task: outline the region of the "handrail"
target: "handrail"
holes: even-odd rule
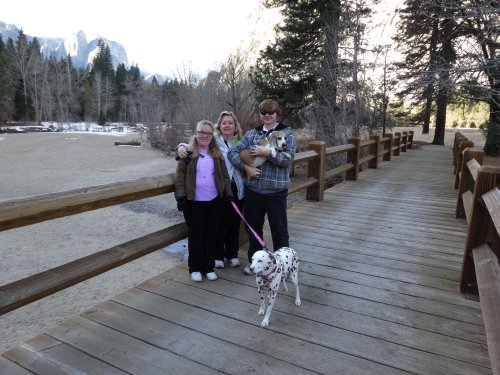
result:
[[[0,315],[1,315],[112,269],[185,238],[188,232],[184,222],[113,247],[8,284],[0,286]],[[174,175],[170,174],[165,176],[150,177],[42,195],[4,201],[0,201],[0,232],[53,219],[163,194],[172,193],[174,189]],[[412,148],[413,132],[409,132],[405,137],[388,135],[382,138],[376,135],[373,140],[363,141],[352,139],[353,143],[327,148],[324,142],[314,141],[309,143],[310,150],[297,153],[293,164],[307,164],[307,178],[293,181],[289,190],[289,194],[303,189],[307,190],[306,200],[322,201],[325,187],[325,179],[341,175],[346,173],[346,178],[356,179],[362,166],[367,163],[369,168],[376,168],[380,156],[384,160],[390,160],[397,150]],[[326,169],[326,160],[328,156],[346,154],[346,162],[330,170]],[[396,139],[404,139],[398,143],[397,148],[392,147]],[[367,149],[369,154],[362,158],[358,156]]]
[[[0,201],[0,231],[16,228],[66,216],[72,215],[110,206],[169,193],[174,191],[174,173],[166,176],[148,177],[139,179],[77,189],[61,192],[4,201]]]
[[[460,291],[469,295],[479,295],[485,328],[487,343],[493,374],[500,375],[500,312],[498,308],[500,304],[500,192],[500,167],[483,166],[471,156],[479,156],[482,161],[480,152],[466,148],[462,151],[463,155],[459,186],[459,198],[456,211],[457,218],[465,216],[468,223],[467,239],[464,251],[460,281]]]
[[[470,219],[470,213],[468,216],[467,214],[471,207],[471,201],[472,193],[476,184],[477,174],[483,160],[484,155],[484,151],[470,148],[464,148],[461,153],[459,159],[460,164],[457,169],[455,187],[458,191],[457,203],[455,212],[456,218],[465,218]]]

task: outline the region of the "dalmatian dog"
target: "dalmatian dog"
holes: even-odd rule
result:
[[[277,295],[280,284],[283,280],[284,289],[288,292],[286,278],[289,277],[295,287],[295,305],[300,307],[301,303],[298,282],[298,258],[296,252],[292,249],[288,247],[282,247],[274,253],[264,250],[260,250],[254,253],[251,264],[249,267],[251,271],[256,273],[256,282],[258,287],[258,291],[261,302],[260,308],[258,312],[259,315],[265,315],[260,326],[266,328],[269,324],[269,320]],[[268,305],[266,310],[264,290],[269,290],[268,299]]]
[[[260,141],[259,145],[268,147],[270,149],[274,148],[277,151],[282,151],[286,148],[287,142],[287,136],[285,132],[281,131],[273,131],[265,138]],[[250,149],[245,149],[240,152],[240,157],[243,162],[247,165],[254,167],[260,167],[268,158],[261,156],[253,156]]]

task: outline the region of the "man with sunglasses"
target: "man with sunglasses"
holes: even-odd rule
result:
[[[278,121],[281,112],[277,101],[270,99],[260,102],[259,109],[262,124],[246,133],[242,139],[229,151],[228,156],[230,162],[246,174],[245,183],[245,205],[244,216],[248,224],[257,234],[261,239],[263,235],[263,227],[266,213],[269,221],[274,252],[280,248],[289,246],[289,237],[287,223],[287,197],[290,184],[290,173],[295,155],[296,146],[295,139],[290,127]],[[259,145],[261,140],[274,131],[284,131],[287,136],[287,146],[285,150],[279,151]],[[258,168],[243,164],[239,153],[244,149],[250,149],[253,155],[266,157],[267,161],[262,166]],[[254,253],[262,248],[258,240],[247,227],[249,239],[248,259],[250,264]],[[248,275],[252,274],[247,265],[243,272]]]

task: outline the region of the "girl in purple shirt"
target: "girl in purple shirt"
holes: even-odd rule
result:
[[[188,238],[188,267],[193,281],[202,281],[202,274],[206,275],[207,279],[212,281],[218,278],[214,271],[215,257],[216,236],[223,207],[223,199],[230,201],[234,200],[229,177],[223,156],[213,137],[214,126],[209,120],[203,120],[197,123],[196,134],[192,139],[188,147],[189,157],[178,160],[175,179],[175,195],[179,211],[183,212],[186,223],[189,229]]]

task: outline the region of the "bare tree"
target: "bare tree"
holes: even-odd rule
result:
[[[232,110],[235,114],[243,129],[247,130],[252,127],[257,121],[255,108],[258,106],[255,99],[255,87],[249,78],[249,50],[238,49],[233,53],[231,53],[228,59],[221,67],[220,92],[220,96],[226,108]]]

